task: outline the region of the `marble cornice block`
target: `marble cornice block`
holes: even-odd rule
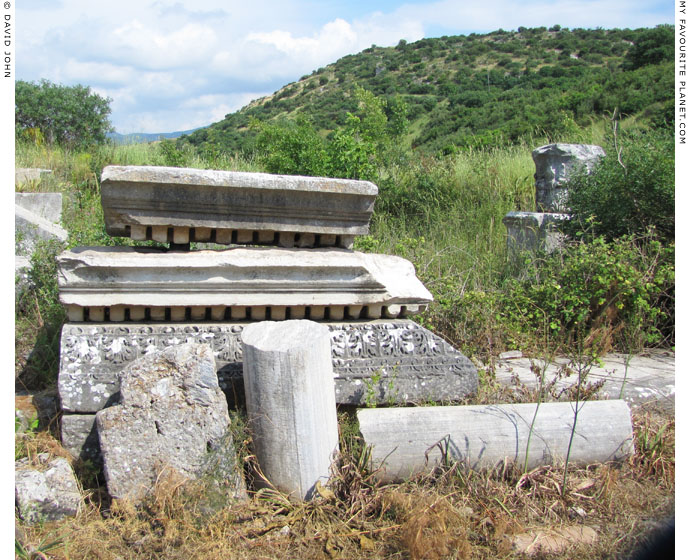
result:
[[[238,243],[309,247],[336,245],[350,249],[355,235],[367,234],[378,189],[372,182],[354,180],[166,167],[128,166],[107,166],[101,175],[101,196],[107,234],[181,244],[195,241],[225,244]]]
[[[310,318],[314,320],[353,318],[370,318],[406,316],[422,311],[434,298],[417,278],[412,263],[396,256],[361,253],[338,249],[237,248],[220,251],[167,251],[162,249],[130,247],[84,247],[63,252],[58,258],[58,281],[61,301],[67,308],[70,321],[139,320],[182,321],[187,320],[249,320]]]

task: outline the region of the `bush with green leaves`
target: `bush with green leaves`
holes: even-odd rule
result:
[[[611,239],[627,234],[638,234],[653,226],[662,238],[668,240],[674,239],[675,218],[675,178],[674,143],[672,135],[663,131],[650,131],[643,133],[621,137],[606,148],[607,155],[599,161],[591,174],[581,173],[570,179],[568,185],[568,205],[573,216],[564,229],[571,236],[589,232]]]
[[[407,105],[398,97],[389,102],[360,87],[355,87],[353,94],[359,105],[356,113],[347,112],[345,125],[337,129],[326,139],[322,138],[309,120],[305,117],[274,123],[270,123],[254,120],[251,125],[258,133],[256,145],[260,158],[269,172],[298,175],[325,176],[369,180],[377,180],[382,167],[401,152],[395,141],[407,128]]]
[[[592,346],[606,351],[613,346],[630,351],[661,344],[672,345],[674,336],[675,292],[674,244],[664,245],[653,232],[623,236],[610,241],[600,236],[588,241],[576,241],[537,262],[528,263],[523,277],[509,280],[501,295],[501,320],[509,331],[533,332],[540,340],[557,340],[566,346],[581,340]]]
[[[20,379],[28,388],[49,386],[55,382],[58,367],[60,330],[65,319],[65,311],[59,301],[58,293],[57,268],[56,256],[63,250],[64,246],[55,240],[41,240],[36,243],[31,259],[31,267],[28,273],[28,287],[17,292],[15,305],[16,315],[16,340],[19,352],[23,351],[22,345],[25,341],[22,333],[35,333],[27,338],[35,337],[35,343],[27,357],[27,361]]]
[[[626,68],[634,69],[651,64],[658,64],[664,62],[673,60],[675,41],[674,25],[664,24],[642,31],[632,47],[626,55],[624,64]]]
[[[70,86],[56,85],[44,79],[37,83],[18,80],[15,84],[15,124],[18,135],[26,134],[36,141],[44,140],[50,144],[55,143],[72,147],[84,147],[105,142],[107,133],[113,130],[108,118],[111,111],[109,98],[104,98],[92,92],[90,88],[80,85]]]

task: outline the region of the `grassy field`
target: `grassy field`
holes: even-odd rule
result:
[[[564,487],[564,465],[539,468],[525,474],[511,464],[487,473],[465,472],[451,465],[433,474],[392,486],[379,483],[367,460],[349,411],[339,410],[342,456],[334,468],[330,490],[309,503],[292,503],[277,492],[254,492],[249,503],[225,504],[210,512],[204,507],[204,488],[162,477],[150,498],[139,507],[109,500],[102,477],[87,465],[73,460],[59,444],[57,422],[17,437],[15,456],[34,458],[40,451],[70,458],[79,476],[86,505],[76,518],[30,526],[18,520],[18,558],[102,559],[251,558],[398,558],[402,559],[483,558],[624,558],[650,534],[656,522],[674,515],[675,423],[672,416],[653,408],[634,412],[635,453],[626,463],[572,467]],[[357,240],[359,250],[398,254],[411,260],[436,301],[419,320],[485,366],[480,370],[480,392],[466,403],[535,402],[538,395],[524,387],[502,388],[493,381],[491,365],[499,351],[517,347],[538,358],[554,351],[567,351],[568,337],[547,336],[506,314],[504,294],[520,275],[520,267],[506,254],[503,217],[509,210],[533,210],[534,199],[532,149],[545,142],[536,139],[531,143],[499,149],[464,151],[444,159],[425,157],[386,169],[370,235]],[[63,192],[63,223],[69,234],[68,246],[131,243],[105,235],[99,192],[99,173],[105,165],[176,165],[261,172],[259,162],[215,153],[200,156],[165,143],[97,148],[85,153],[22,143],[17,144],[16,166],[50,168],[54,172],[25,190]],[[59,331],[65,316],[58,302],[53,255],[61,248],[45,246],[34,259],[33,288],[18,298],[16,322],[17,387],[37,390],[54,387],[57,378]],[[513,543],[519,535],[533,542],[546,533],[573,527],[593,529],[597,536],[593,543],[571,540],[561,552],[531,554],[514,549]],[[601,142],[605,129],[601,122],[580,133],[579,141]],[[244,442],[242,458],[248,468],[252,462],[250,433],[239,431],[234,439]],[[241,419],[242,410],[231,413]]]

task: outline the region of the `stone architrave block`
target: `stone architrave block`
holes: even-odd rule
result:
[[[66,242],[68,237],[68,232],[58,225],[23,207],[15,205],[15,253],[22,256],[26,256],[31,254],[36,243],[39,239],[48,240],[54,239],[61,242]]]
[[[549,254],[562,245],[565,236],[558,230],[562,223],[569,218],[567,214],[532,212],[511,211],[502,219],[507,231],[507,247],[509,251],[543,251]]]
[[[469,359],[442,339],[409,319],[391,321],[325,323],[330,331],[336,402],[343,404],[365,405],[373,401],[379,404],[430,401],[445,401],[461,399],[477,391],[478,381],[476,368]],[[119,401],[120,382],[118,376],[120,371],[141,357],[184,343],[206,343],[211,345],[216,363],[220,385],[233,403],[242,392],[242,345],[239,337],[247,323],[157,324],[69,323],[63,326],[60,347],[60,366],[58,385],[63,410],[68,413],[63,416],[63,445],[66,433],[87,434],[91,428],[81,425],[83,418]],[[70,448],[79,449],[77,443]]]
[[[244,481],[238,467],[229,424],[227,402],[218,385],[215,363],[210,346],[203,344],[182,344],[142,357],[121,372],[121,403],[96,413],[96,421],[108,490],[112,497],[138,500],[153,488],[158,477],[167,470],[190,480],[207,475],[225,478],[235,499],[245,497]]]
[[[605,151],[598,145],[568,144],[556,143],[542,146],[533,150],[532,155],[535,165],[536,206],[538,211],[559,213],[566,212],[567,187],[566,183],[573,174],[583,168],[590,172],[601,157],[605,156]]]
[[[15,204],[30,211],[48,221],[56,224],[60,224],[62,216],[62,193],[15,193]]]
[[[275,488],[298,499],[311,499],[317,482],[326,483],[329,478],[331,463],[339,449],[338,428],[330,344],[330,334],[326,325],[304,320],[277,322],[264,321],[246,326],[241,335],[244,358],[244,381],[248,421],[252,436],[254,451],[263,474]]]
[[[373,318],[406,316],[423,310],[433,297],[418,279],[410,262],[397,256],[369,254],[336,249],[239,248],[216,251],[177,252],[151,248],[121,247],[79,248],[63,252],[58,258],[58,281],[61,301],[67,308],[70,320],[84,320],[84,310],[89,307],[89,319],[102,320],[106,308],[111,320],[124,321],[127,312],[165,319],[182,322],[190,318],[208,320],[217,312],[217,319],[231,318],[259,320],[270,318],[279,313],[281,318],[323,320],[329,317]]]
[[[107,234],[164,241],[175,235],[180,243],[191,241],[213,241],[224,244],[232,243],[291,244],[303,234],[324,236],[323,240],[302,238],[300,246],[327,245],[351,246],[352,236],[366,234],[378,189],[372,182],[354,180],[166,167],[124,166],[108,166],[102,171],[101,193]],[[261,232],[293,236],[266,235]]]
[[[595,401],[542,403],[537,411],[537,404],[510,404],[434,407],[358,409],[357,414],[360,429],[366,445],[372,447],[372,461],[374,469],[381,467],[380,478],[388,481],[406,479],[416,474],[430,471],[447,460],[460,463],[462,467],[475,470],[490,469],[507,460],[522,468],[526,459],[528,438],[530,443],[527,469],[565,462],[573,430],[574,434],[569,459],[570,463],[580,465],[624,459],[634,452],[631,415],[628,404],[621,400],[607,401]]]
[[[51,460],[48,453],[38,454],[39,468],[32,468],[28,458],[15,462],[15,499],[19,512],[20,517],[26,522],[30,524],[61,519],[67,516],[73,516],[77,514],[82,504],[82,499],[77,481],[71,467],[65,458],[55,458]]]

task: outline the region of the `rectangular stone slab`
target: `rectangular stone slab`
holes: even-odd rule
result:
[[[459,462],[463,468],[476,470],[492,468],[507,460],[522,467],[528,456],[527,468],[565,462],[574,424],[575,425],[569,459],[572,464],[589,464],[623,459],[634,451],[631,415],[627,403],[621,400],[601,401],[542,403],[537,412],[535,403],[458,406],[362,409],[356,411],[361,432],[367,446],[371,446],[373,468],[381,468],[377,476],[386,481],[403,480],[420,473],[429,471],[447,462]],[[576,424],[574,410],[578,411]],[[530,444],[527,456],[528,438]]]
[[[86,247],[63,252],[58,258],[58,280],[61,302],[67,306],[70,320],[77,321],[87,319],[78,309],[90,308],[88,319],[103,320],[106,307],[111,320],[126,320],[125,308],[139,313],[138,317],[184,322],[188,314],[196,320],[204,320],[208,315],[219,321],[229,315],[235,318],[248,318],[245,308],[254,309],[251,320],[265,320],[266,307],[291,308],[284,318],[305,318],[294,315],[309,307],[312,320],[324,320],[326,307],[352,307],[366,306],[369,319],[417,312],[432,300],[432,296],[417,278],[410,262],[396,256],[359,253],[340,249],[237,248],[220,251],[181,252],[139,247]],[[212,307],[220,307],[215,315]]]
[[[363,405],[371,403],[445,401],[460,399],[477,391],[477,372],[471,361],[443,340],[411,320],[326,323],[331,333],[331,345],[337,403]],[[62,328],[58,385],[63,410],[67,412],[94,413],[103,408],[117,403],[119,398],[119,372],[126,365],[148,352],[168,346],[197,341],[211,343],[218,370],[219,383],[232,403],[243,393],[242,378],[242,350],[240,335],[247,323],[158,324],[68,323]]]
[[[278,237],[260,239],[251,232],[269,232],[308,233],[347,237],[368,233],[368,226],[379,189],[371,182],[354,180],[166,167],[126,166],[108,166],[103,170],[101,178],[101,198],[108,235],[162,240],[167,234],[162,228],[202,228],[201,241],[208,241],[207,236],[219,243],[241,243],[256,237],[255,242],[278,243]],[[327,237],[323,244],[330,244]]]

